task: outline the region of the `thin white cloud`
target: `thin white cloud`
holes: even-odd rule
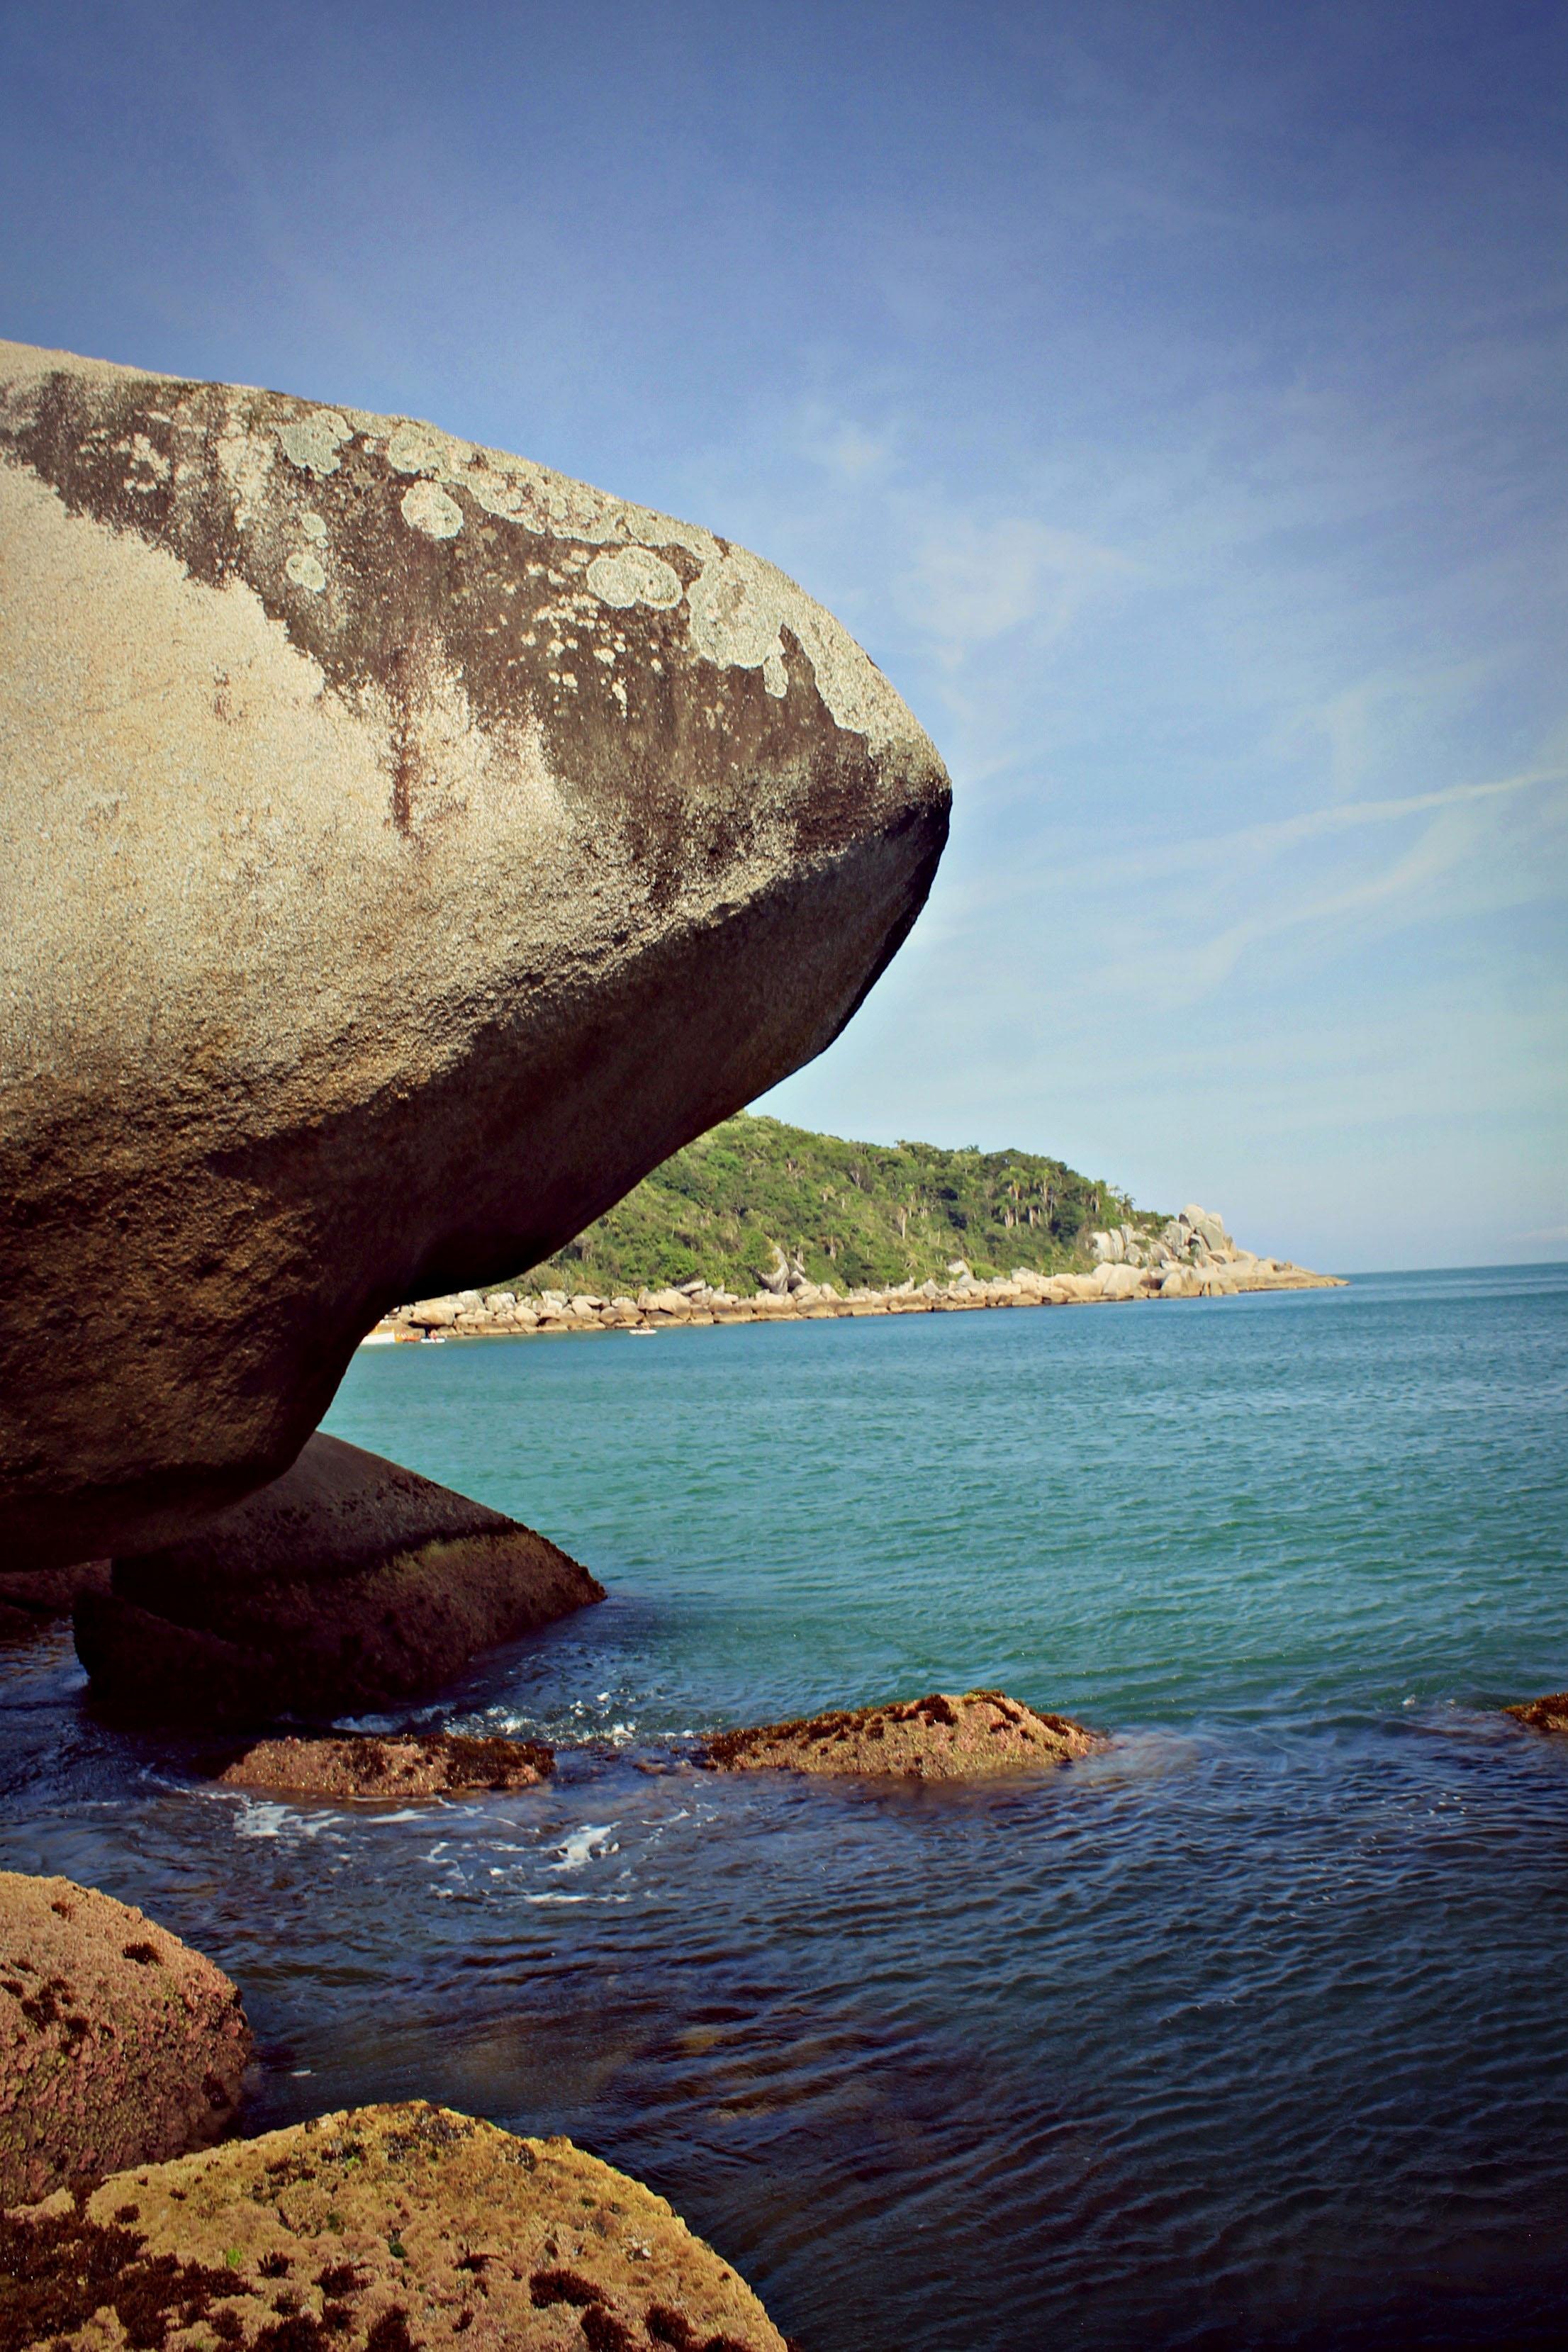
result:
[[[1068,630],[1090,597],[1138,569],[1130,558],[1085,536],[1019,514],[984,523],[968,515],[952,515],[927,525],[920,533],[896,594],[903,615],[931,642],[939,660],[950,667],[962,663],[973,650],[1027,625],[1037,641],[1054,642]]]
[[[1243,871],[1310,842],[1452,809],[1505,800],[1541,788],[1568,782],[1568,764],[1530,768],[1511,776],[1380,800],[1331,803],[1288,817],[1221,833],[1195,834],[1189,829],[1176,839],[1150,840],[1134,847],[1120,837],[1089,856],[1037,858],[1015,866],[1006,877],[991,876],[971,887],[948,914],[958,921],[995,908],[1010,899],[1031,896],[1044,885],[1077,890],[1109,884],[1119,891],[1131,883],[1168,878],[1179,873],[1205,876],[1217,890],[1243,878]]]

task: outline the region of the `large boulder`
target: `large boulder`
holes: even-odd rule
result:
[[[109,1594],[88,1593],[76,1606],[76,1644],[96,1697],[159,1721],[258,1723],[285,1713],[322,1719],[374,1707],[448,1681],[478,1651],[526,1633],[605,1596],[603,1586],[547,1538],[499,1513],[342,1441],[316,1434],[287,1474],[176,1546],[114,1562]]]
[[[784,2340],[746,2284],[653,2192],[561,2137],[529,2139],[420,2101],[334,2113],[183,2161],[120,2173],[75,2208],[68,2197],[0,2220],[0,2317],[7,2347],[103,2352],[103,2347],[219,2344],[231,2352],[787,2352]]]
[[[130,2165],[171,2158],[216,2139],[235,2117],[252,2042],[235,1986],[220,1969],[136,1909],[67,1879],[0,1873],[0,2207],[39,2200],[58,2189]]]
[[[550,1255],[676,1149],[824,1048],[897,949],[923,901],[946,834],[949,785],[936,751],[883,677],[834,619],[773,567],[703,530],[421,424],[0,345],[0,1528],[17,1566],[158,1547],[283,1471],[321,1417],[361,1335],[397,1301],[490,1285]]]

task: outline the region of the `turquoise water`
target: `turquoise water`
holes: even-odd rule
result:
[[[751,2278],[805,2352],[1561,2344],[1568,2331],[1568,1748],[1498,1717],[1498,1703],[1568,1685],[1568,1270],[1362,1278],[1350,1290],[1132,1309],[1016,1312],[368,1351],[357,1358],[327,1425],[545,1528],[612,1587],[608,1603],[486,1663],[437,1713],[582,1744],[549,1790],[388,1815],[218,1797],[191,1775],[192,1753],[95,1723],[66,1646],[0,1653],[0,1864],[67,1871],[152,1908],[236,1975],[261,2041],[252,2128],[350,2101],[422,2092],[528,2130],[562,2129],[658,2186]],[[684,1762],[684,1734],[832,1704],[979,1682],[1107,1727],[1109,1750],[1046,1781],[973,1790],[894,1792],[699,1774]]]

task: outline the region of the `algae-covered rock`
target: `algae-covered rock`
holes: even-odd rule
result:
[[[1037,1714],[1000,1692],[975,1690],[957,1696],[933,1692],[920,1699],[829,1712],[812,1717],[715,1735],[704,1742],[704,1759],[715,1769],[732,1770],[784,1769],[821,1775],[958,1780],[1054,1769],[1105,1744],[1100,1737],[1060,1716]]]
[[[311,1739],[290,1737],[259,1741],[226,1765],[216,1777],[222,1785],[300,1796],[395,1801],[466,1791],[512,1791],[538,1786],[554,1771],[554,1752],[543,1742],[438,1733],[341,1736]]]
[[[66,2198],[0,2223],[0,2339],[9,2352],[68,2346],[85,2351],[128,2341],[146,2352],[217,2344],[229,2352],[785,2352],[784,2341],[747,2284],[658,2196],[562,2138],[528,2139],[422,2102],[346,2110],[174,2163],[126,2171],[101,2185],[78,2214]]]
[[[1503,1711],[1535,1730],[1568,1735],[1568,1692],[1545,1696],[1536,1701],[1510,1706]]]
[[[259,1722],[282,1713],[331,1718],[439,1685],[481,1650],[604,1598],[604,1587],[554,1544],[503,1515],[345,1442],[317,1434],[288,1473],[179,1545],[115,1562],[110,1593],[88,1595],[76,1609],[77,1646],[97,1697],[160,1720],[196,1723]]]
[[[0,2207],[41,2199],[58,2188],[140,2162],[167,2158],[217,2138],[233,2120],[252,2042],[237,1990],[220,1969],[135,1908],[64,1878],[0,1873]]]
[[[832,617],[773,567],[714,534],[427,425],[234,386],[186,382],[11,344],[0,347],[0,1538],[20,1566],[159,1547],[283,1471],[320,1420],[362,1335],[398,1301],[490,1286],[550,1255],[673,1151],[824,1048],[898,948],[924,899],[946,833],[949,784],[932,745],[871,662]]]

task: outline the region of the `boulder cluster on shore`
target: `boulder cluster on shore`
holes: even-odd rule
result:
[[[368,1337],[381,1342],[436,1336],[476,1337],[610,1329],[621,1330],[1014,1307],[1225,1297],[1248,1292],[1341,1286],[1341,1279],[1237,1247],[1218,1216],[1194,1205],[1185,1209],[1155,1236],[1129,1224],[1091,1235],[1092,1271],[1046,1274],[1019,1266],[1005,1278],[978,1279],[962,1259],[950,1263],[947,1281],[906,1282],[887,1290],[858,1286],[841,1291],[830,1282],[813,1283],[800,1265],[784,1258],[749,1297],[710,1284],[700,1276],[676,1286],[611,1297],[552,1289],[532,1293],[468,1289],[398,1307]]]

